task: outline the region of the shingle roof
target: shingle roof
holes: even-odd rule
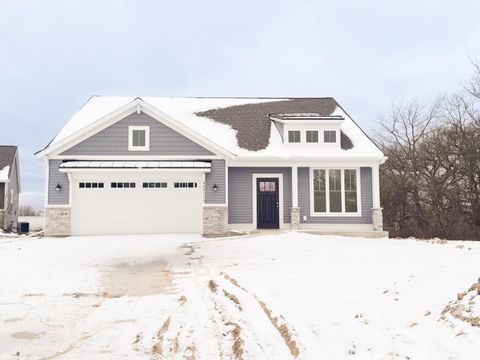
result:
[[[1,170],[7,166],[11,167],[10,168],[10,172],[12,171],[13,165],[15,158],[17,150],[17,146],[12,146],[0,145],[0,170]]]
[[[237,137],[238,145],[243,148],[254,151],[265,149],[269,145],[271,121],[269,115],[280,114],[314,113],[320,116],[329,116],[334,112],[337,106],[337,102],[332,98],[295,98],[284,100],[231,106],[226,108],[214,109],[196,113],[197,116],[206,117],[221,123],[227,124],[237,131]]]

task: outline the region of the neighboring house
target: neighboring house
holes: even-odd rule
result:
[[[333,98],[174,98],[93,96],[69,121],[47,147],[37,153],[36,158],[44,160],[46,168],[46,193],[45,230],[47,235],[68,235],[193,232],[208,235],[225,234],[228,230],[283,229],[315,230],[336,233],[369,232],[383,236],[379,191],[379,167],[386,159],[383,154]]]
[[[0,230],[13,231],[17,229],[18,217],[18,212],[19,194],[21,191],[20,182],[20,178],[17,146],[4,146],[0,145]]]

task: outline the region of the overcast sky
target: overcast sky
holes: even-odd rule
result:
[[[87,0],[52,1],[0,0],[0,144],[14,144],[20,147],[21,172],[23,189],[22,201],[41,206],[44,176],[43,165],[34,160],[32,154],[49,142],[65,123],[93,94],[175,96],[334,96],[368,132],[373,128],[379,116],[388,110],[392,102],[411,98],[430,99],[438,94],[458,90],[471,74],[470,60],[480,55],[480,1],[468,1],[380,1],[276,1]]]

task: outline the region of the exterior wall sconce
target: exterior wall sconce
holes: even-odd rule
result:
[[[218,188],[217,184],[214,184],[213,186],[213,190],[215,193],[218,189]]]
[[[56,191],[60,191],[62,187],[61,186],[61,185],[57,183],[56,187],[55,188]]]

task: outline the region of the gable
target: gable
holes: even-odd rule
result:
[[[214,155],[212,152],[203,147],[162,123],[142,112],[131,114],[70,148],[60,155],[116,155],[120,156],[129,155],[148,155],[169,156],[182,155],[191,156]],[[140,152],[128,150],[128,127],[133,125],[138,126],[150,126],[150,150]]]

